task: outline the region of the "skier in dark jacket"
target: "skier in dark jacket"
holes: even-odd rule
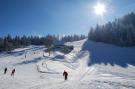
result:
[[[7,72],[7,68],[4,69],[4,74],[8,73]]]
[[[11,75],[12,77],[13,75],[14,77],[15,69],[13,69]]]
[[[67,79],[68,73],[64,70],[63,75],[65,78],[66,81]]]

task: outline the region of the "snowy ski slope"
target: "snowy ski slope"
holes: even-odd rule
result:
[[[114,46],[101,43],[88,42],[85,40],[87,39],[79,41],[66,43],[66,45],[74,45],[74,50],[70,53],[66,55],[57,51],[55,52],[51,52],[51,56],[48,56],[48,53],[44,53],[44,57],[43,55],[42,46],[30,46],[26,48],[20,48],[13,51],[13,54],[9,55],[4,53],[0,55],[0,89],[135,89],[135,65],[131,63],[126,61],[128,66],[122,66],[118,64],[120,63],[115,63],[111,64],[110,60],[106,62],[102,62],[98,63],[97,61],[93,63],[92,64],[91,58],[96,55],[92,53],[94,49],[98,47],[99,48],[101,52],[108,49],[113,49],[114,53],[116,48],[117,50],[117,57],[123,53],[128,53],[124,55],[122,55],[126,58],[130,55],[129,59],[130,61],[130,57],[134,63],[135,55],[135,48],[122,48]],[[68,80],[64,81],[62,74],[65,69],[69,73]],[[14,77],[10,77],[11,71],[14,67],[16,70],[15,76]],[[4,69],[6,66],[8,69],[7,74],[3,75]],[[25,52],[27,52],[27,56],[25,59]],[[105,58],[105,54],[100,57]],[[91,65],[87,66],[89,62]],[[115,53],[111,55],[115,56]],[[113,58],[111,56],[112,60],[113,62]],[[107,53],[111,53],[113,52],[109,52]],[[99,55],[98,53],[97,56]]]

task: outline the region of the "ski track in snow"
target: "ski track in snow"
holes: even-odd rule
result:
[[[48,57],[48,53],[44,53],[44,57],[43,58],[42,46],[38,47],[33,47],[31,46],[27,48],[22,49],[24,48],[14,50],[14,51],[16,55],[9,55],[7,56],[3,54],[0,58],[0,89],[135,89],[135,67],[130,65],[126,68],[123,68],[119,66],[114,66],[101,64],[97,64],[89,66],[87,65],[89,60],[89,56],[91,56],[88,51],[81,51],[82,46],[86,40],[81,40],[83,41],[79,41],[70,43],[70,42],[65,44],[70,45],[74,45],[74,50],[70,53],[66,55],[63,54],[59,52],[56,52],[52,53],[50,57]],[[68,71],[69,75],[67,81],[64,81],[62,74],[64,70]],[[16,67],[16,72],[14,77],[10,77],[11,70]],[[22,55],[17,55],[17,52],[26,52],[25,50],[27,50],[27,58],[26,59],[24,53],[20,54]],[[6,66],[8,68],[8,72],[4,76],[3,71]],[[63,57],[65,59],[59,59],[59,57]],[[61,55],[59,56],[56,55]]]

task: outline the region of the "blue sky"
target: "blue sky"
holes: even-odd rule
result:
[[[93,26],[93,27],[98,23],[105,23],[109,21],[113,21],[116,18],[121,17],[124,15],[133,11],[135,12],[135,0],[0,0],[0,36],[4,36],[8,34],[11,34],[12,36],[19,35],[38,35],[42,36],[48,34],[64,35],[71,34],[85,34],[87,35],[91,26]],[[107,12],[101,17],[96,15],[93,8],[94,6],[97,2],[100,2],[106,5]]]

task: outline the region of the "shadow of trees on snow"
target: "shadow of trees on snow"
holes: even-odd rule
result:
[[[102,63],[106,65],[109,64],[113,66],[116,65],[118,65],[122,67],[126,67],[129,65],[127,64],[135,65],[135,47],[120,47],[108,44],[100,43],[101,42],[96,42],[86,41],[83,46],[82,49],[82,50],[86,50],[89,51],[90,55],[89,57],[89,61],[88,65],[95,64],[100,64]]]

